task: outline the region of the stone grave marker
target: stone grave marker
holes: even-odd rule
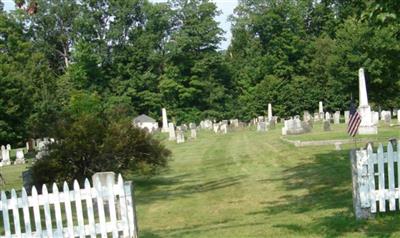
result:
[[[16,152],[16,161],[15,159],[14,164],[24,164],[25,162],[25,160],[23,150],[19,149]]]
[[[325,120],[323,126],[324,131],[330,131],[331,129],[330,121],[329,120]]]

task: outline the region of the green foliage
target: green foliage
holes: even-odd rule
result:
[[[161,143],[153,138],[152,135],[132,125],[130,120],[115,120],[111,121],[105,120],[97,114],[80,114],[79,116],[64,120],[59,122],[57,126],[57,142],[49,146],[49,154],[34,164],[31,169],[34,182],[36,184],[67,181],[72,182],[75,178],[80,181],[96,172],[109,171],[120,173],[130,172],[131,173],[154,173],[160,168],[165,167],[170,153]]]

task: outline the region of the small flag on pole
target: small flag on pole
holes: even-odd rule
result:
[[[361,117],[359,113],[357,111],[354,104],[353,98],[351,98],[350,109],[349,121],[347,129],[348,135],[354,137],[357,133],[358,129],[361,123]]]

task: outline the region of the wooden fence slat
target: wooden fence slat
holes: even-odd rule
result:
[[[49,196],[47,188],[48,187],[44,184],[43,183],[42,190],[42,194],[44,205],[43,204],[45,217],[45,222],[47,233],[47,237],[53,238],[52,225],[52,220],[50,208]]]
[[[371,144],[369,144],[367,148],[368,160],[369,185],[370,189],[370,195],[369,193],[370,198],[371,212],[374,213],[377,211],[376,206],[375,186],[375,179],[374,162],[374,156]]]
[[[89,229],[89,233],[91,238],[96,238],[96,229],[94,216],[94,212],[92,198],[91,191],[91,187],[90,183],[88,179],[85,179],[84,186],[88,195],[86,198],[86,202],[88,219]]]
[[[379,184],[378,182],[379,194],[379,211],[384,212],[386,211],[386,206],[385,193],[385,177],[384,164],[383,157],[384,159],[383,149],[383,145],[381,144],[379,144],[378,151],[377,150],[378,162],[378,174],[379,172],[378,178]]]
[[[109,187],[108,196],[108,201],[110,216],[111,226],[114,227],[115,227],[112,232],[112,237],[114,238],[118,238],[117,221],[115,205],[114,192],[114,188],[115,182],[113,177],[109,176],[107,176],[107,182],[106,180],[107,186],[108,189]]]
[[[126,197],[124,189],[124,182],[122,178],[121,174],[118,175],[117,186],[119,191],[118,194],[119,192],[120,212],[123,229],[123,237],[129,237],[128,218],[127,214]]]
[[[69,188],[67,183],[65,182],[64,181],[63,187],[63,191],[64,201],[67,219],[67,229],[68,237],[74,237],[74,228],[72,215],[71,202],[71,196]]]
[[[5,235],[6,237],[11,236],[10,222],[9,218],[8,209],[8,200],[5,192],[3,191],[2,190],[1,195],[2,208],[3,218],[4,229]]]
[[[15,189],[12,189],[11,192],[11,201],[13,201],[12,207],[13,213],[13,217],[14,225],[15,235],[19,237],[21,236],[21,229],[20,222],[19,209],[18,198]]]
[[[56,223],[56,231],[55,236],[58,237],[62,237],[63,235],[63,230],[62,217],[59,191],[58,187],[56,183],[53,183],[52,189],[53,193],[54,204]]]
[[[98,177],[96,177],[94,182],[97,200],[98,212],[100,224],[100,229],[101,237],[103,238],[107,238],[106,221],[105,217],[104,204],[102,188],[102,186]]]
[[[395,196],[395,183],[394,164],[394,156],[392,144],[389,141],[387,149],[388,165],[388,177],[389,181],[388,185],[389,191],[389,209],[390,211],[394,211],[396,207]]]
[[[75,181],[74,179],[73,188],[74,186],[75,198],[76,210],[78,223],[79,237],[81,238],[85,238],[85,230],[84,223],[82,206],[81,197],[81,193],[79,184],[76,179]]]
[[[22,188],[21,200],[23,212],[25,227],[25,231],[26,237],[31,237],[32,235],[32,229],[30,219],[29,205],[27,193],[25,189],[26,188]]]
[[[33,186],[32,189],[32,204],[34,216],[35,224],[35,231],[37,235],[41,236],[42,234],[41,218],[39,205],[38,194],[35,186]]]

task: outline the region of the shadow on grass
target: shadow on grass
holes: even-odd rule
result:
[[[158,200],[175,199],[179,199],[185,197],[189,197],[199,193],[207,192],[225,188],[236,185],[242,181],[246,176],[242,175],[234,176],[227,177],[213,180],[199,180],[187,179],[192,175],[188,174],[177,175],[179,176],[169,177],[162,177],[142,179],[135,179],[135,183],[137,192],[137,199],[138,203],[145,204],[151,203]]]
[[[315,155],[311,160],[295,167],[285,170],[281,178],[273,179],[281,181],[288,195],[280,197],[279,201],[272,203],[265,203],[266,207],[263,211],[257,211],[246,215],[264,214],[270,216],[279,214],[284,212],[293,213],[309,213],[312,218],[310,223],[302,224],[276,224],[275,227],[283,228],[296,233],[321,235],[327,237],[334,237],[343,236],[347,233],[359,233],[364,236],[390,237],[392,233],[400,231],[398,224],[400,221],[400,214],[394,212],[376,215],[376,218],[366,221],[356,221],[353,211],[352,194],[352,184],[349,155],[350,151],[335,151],[327,153]]]

